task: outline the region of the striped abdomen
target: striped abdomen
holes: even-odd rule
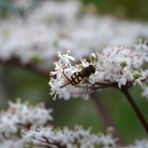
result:
[[[76,72],[72,74],[71,79],[71,84],[74,86],[81,82],[83,78],[81,75],[81,72]]]

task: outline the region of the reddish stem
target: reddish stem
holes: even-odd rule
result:
[[[127,88],[125,87],[121,89],[121,90],[126,97],[126,98],[132,107],[140,121],[144,128],[147,134],[148,134],[148,122],[147,124],[146,120],[138,107],[134,101]]]

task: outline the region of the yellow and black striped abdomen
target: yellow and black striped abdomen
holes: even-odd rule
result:
[[[71,84],[74,86],[81,82],[83,78],[84,77],[82,77],[80,72],[76,72],[72,74],[71,79]]]

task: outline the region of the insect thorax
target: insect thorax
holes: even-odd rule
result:
[[[81,72],[80,72],[82,77],[85,78],[83,77],[88,77],[92,74],[95,73],[95,67],[93,65],[89,65],[89,66],[84,68],[84,70],[83,68]]]

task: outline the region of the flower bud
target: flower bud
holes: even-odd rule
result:
[[[96,64],[97,58],[95,53],[91,53],[89,58],[90,62],[90,63],[95,64]]]

